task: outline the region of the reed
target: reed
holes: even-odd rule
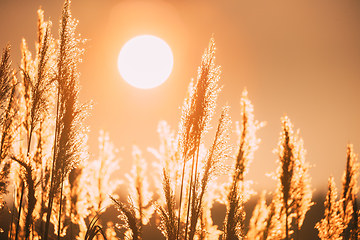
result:
[[[118,209],[120,223],[115,226],[126,239],[142,240],[144,227],[154,217],[158,228],[167,240],[220,239],[251,239],[260,240],[291,239],[298,240],[303,238],[301,230],[307,213],[313,204],[312,197],[311,178],[309,174],[310,165],[305,160],[306,153],[303,142],[293,130],[293,126],[287,116],[283,117],[279,142],[276,150],[279,166],[271,176],[277,181],[270,205],[266,205],[266,191],[262,193],[251,217],[248,232],[246,232],[244,203],[255,193],[252,189],[252,181],[245,178],[260,141],[256,136],[256,131],[265,124],[254,120],[253,107],[245,89],[241,98],[241,123],[237,125],[238,141],[235,154],[229,143],[232,123],[229,114],[229,106],[223,106],[212,144],[205,148],[204,137],[210,127],[210,122],[214,115],[219,91],[220,68],[215,63],[215,43],[212,37],[202,57],[196,80],[191,80],[181,111],[179,130],[175,133],[165,121],[159,122],[160,149],[149,149],[160,161],[156,166],[147,164],[139,148],[134,145],[133,152],[134,163],[131,173],[126,175],[129,185],[129,195],[127,204],[116,199],[115,191],[123,180],[110,181],[111,174],[120,168],[120,161],[116,156],[117,150],[110,141],[109,134],[101,131],[99,139],[99,157],[88,163],[81,163],[87,156],[85,119],[90,106],[79,102],[79,74],[77,66],[83,53],[80,45],[83,41],[75,36],[77,22],[71,15],[70,0],[65,0],[60,21],[59,40],[55,40],[51,33],[51,21],[44,21],[43,10],[38,10],[38,31],[35,54],[33,59],[24,38],[22,42],[22,57],[19,73],[11,69],[10,44],[4,49],[0,65],[0,211],[5,208],[4,196],[8,193],[9,175],[14,177],[14,206],[8,239],[47,239],[55,237],[49,231],[53,227],[57,239],[64,237],[72,239],[114,239],[117,234],[109,222],[108,227],[101,221],[99,212],[107,209],[111,203]],[[324,217],[315,225],[321,239],[359,239],[359,212],[357,204],[358,189],[357,184],[359,166],[352,144],[347,145],[346,167],[342,180],[342,189],[339,201],[333,177],[329,177]],[[225,204],[226,208],[222,231],[213,223],[212,210],[215,201]],[[150,191],[150,183],[145,175],[155,167],[158,172],[155,191]],[[226,168],[230,180],[222,185],[215,181],[217,176],[223,174]],[[234,160],[230,168],[226,165],[228,160]]]
[[[164,168],[163,177],[163,188],[167,210],[160,206],[157,208],[158,212],[160,215],[161,221],[159,227],[158,227],[165,237],[169,240],[175,240],[177,235],[176,230],[178,228],[177,223],[176,211],[175,207],[176,203],[174,194],[171,188],[171,184],[170,179],[168,172],[166,168]]]
[[[259,240],[266,239],[265,234],[266,236],[265,230],[266,228],[269,211],[270,210],[266,203],[266,191],[263,191],[259,198],[258,202],[253,211],[252,216],[250,220],[249,226],[249,230],[246,235],[248,239]]]
[[[100,225],[97,225],[97,223],[100,217],[100,215],[96,215],[90,222],[87,228],[87,230],[85,234],[84,240],[92,240],[96,238],[99,234],[105,239],[103,240],[107,240],[106,235],[103,229]]]
[[[343,219],[345,227],[341,235],[342,235],[344,239],[353,239],[358,238],[359,233],[358,228],[358,220],[357,199],[358,188],[357,185],[357,179],[359,175],[359,163],[357,163],[357,159],[356,155],[353,150],[353,145],[348,143],[347,148],[346,168],[343,174],[342,181],[342,186],[341,199],[343,199],[342,207],[344,214]]]
[[[245,237],[244,225],[245,213],[243,206],[244,199],[250,199],[251,191],[249,188],[245,189],[245,185],[244,177],[249,170],[249,166],[254,157],[254,153],[258,147],[260,140],[256,138],[256,131],[266,123],[259,123],[254,120],[253,106],[247,96],[247,92],[245,89],[240,102],[241,104],[241,118],[242,116],[241,128],[238,130],[239,140],[238,150],[235,159],[233,175],[230,181],[231,185],[227,187],[228,191],[225,199],[227,210],[223,225],[224,232],[222,237],[225,239],[240,239]]]
[[[123,224],[119,224],[116,226],[120,229],[124,229],[126,230],[125,234],[124,234],[126,238],[136,240],[141,240],[141,232],[140,221],[136,216],[136,211],[135,207],[132,202],[130,198],[128,201],[129,205],[127,206],[123,203],[110,196],[111,199],[120,213],[120,215],[118,216],[120,220],[124,222]]]
[[[53,40],[50,31],[51,22],[39,24],[38,35],[39,42],[37,46],[38,49],[35,60],[31,60],[31,54],[28,50],[25,40],[23,38],[22,49],[22,53],[23,57],[21,66],[21,70],[24,88],[23,89],[24,106],[25,112],[22,125],[24,126],[27,141],[26,152],[17,156],[13,155],[12,158],[14,161],[18,162],[24,171],[24,175],[23,180],[26,184],[23,186],[27,188],[27,208],[25,226],[25,239],[29,239],[31,228],[32,230],[33,219],[32,215],[37,202],[36,193],[36,186],[41,180],[36,173],[36,164],[34,160],[34,156],[31,152],[32,141],[35,130],[48,114],[48,98],[50,90],[50,79],[52,76],[50,70]],[[40,23],[43,23],[43,16],[40,11],[38,14]],[[21,213],[21,204],[19,207],[19,216]]]
[[[202,213],[203,208],[204,198],[212,179],[218,174],[219,174],[218,170],[223,166],[226,159],[230,152],[230,148],[228,145],[230,125],[232,123],[228,114],[229,107],[227,106],[223,108],[219,121],[214,141],[207,153],[204,161],[202,174],[201,179],[197,188],[194,187],[194,191],[191,204],[191,214],[189,232],[189,239],[194,239],[197,228],[198,221]]]
[[[273,224],[268,225],[271,238],[281,238],[290,239],[292,236],[295,240],[300,238],[299,233],[300,230],[307,212],[313,204],[312,201],[311,179],[308,174],[309,164],[305,162],[305,152],[302,139],[298,139],[298,133],[294,134],[292,125],[289,118],[286,116],[282,118],[282,130],[277,148],[274,152],[279,155],[279,166],[276,173],[271,176],[278,181],[277,187],[271,204],[272,204],[271,208],[274,210],[274,214],[267,220]]]
[[[189,222],[191,222],[190,215],[191,203],[195,201],[196,197],[196,192],[198,185],[198,166],[200,145],[204,134],[208,131],[209,123],[215,111],[217,97],[220,90],[218,86],[218,82],[220,78],[220,67],[215,66],[215,51],[216,49],[214,39],[211,38],[209,45],[202,57],[201,65],[198,69],[197,83],[190,82],[188,91],[188,95],[184,102],[179,129],[179,147],[180,155],[183,160],[183,167],[180,194],[178,224],[177,239],[179,238],[180,228],[180,222],[183,196],[186,162],[191,159],[190,181],[188,186],[189,192],[187,200],[187,210],[185,224],[185,240],[187,238]],[[193,218],[197,218],[197,215],[192,214]]]
[[[82,41],[75,37],[75,32],[77,21],[72,18],[70,7],[70,1],[65,0],[60,23],[60,33],[59,46],[57,51],[56,68],[54,81],[57,89],[55,134],[54,142],[50,191],[49,197],[44,239],[48,239],[48,233],[54,198],[60,190],[60,204],[59,219],[61,215],[61,204],[63,183],[68,173],[82,160],[86,158],[86,154],[83,150],[84,140],[84,136],[86,129],[83,123],[85,117],[86,117],[89,106],[85,104],[80,104],[78,99],[79,91],[79,73],[77,69],[77,65],[80,61],[80,57],[84,51],[78,46]],[[58,235],[58,239],[60,236],[60,222],[59,220]]]
[[[129,183],[128,193],[129,191],[129,197],[137,211],[135,211],[136,217],[139,227],[139,238],[142,238],[143,225],[147,225],[154,211],[154,207],[151,200],[152,200],[153,194],[149,189],[150,184],[149,183],[146,175],[147,171],[147,164],[145,160],[142,156],[142,153],[139,148],[135,145],[133,145],[132,155],[134,162],[133,166],[131,170],[131,174],[125,174],[125,177],[128,179]]]
[[[1,168],[0,177],[0,212],[5,206],[4,196],[8,193],[9,180],[10,168],[11,162],[7,160],[13,140],[14,124],[13,120],[15,116],[16,112],[16,106],[14,102],[15,101],[14,97],[16,88],[16,79],[13,70],[11,69],[10,52],[11,48],[9,44],[5,47],[0,62],[0,128],[1,132],[0,153],[0,170]]]
[[[315,226],[319,232],[318,237],[323,240],[328,239],[342,239],[341,235],[344,229],[343,212],[342,201],[337,201],[337,190],[335,184],[334,178],[330,177],[328,181],[328,188],[325,202],[324,203],[325,209],[324,218],[319,221]]]
[[[335,186],[334,178],[330,176],[328,183],[328,189],[326,199],[324,203],[325,208],[324,217],[314,226],[319,230],[318,236],[322,239],[359,239],[359,213],[357,205],[357,195],[358,191],[357,182],[359,168],[359,164],[357,161],[357,156],[354,152],[352,143],[347,145],[346,167],[342,177],[342,190],[339,201],[336,201],[337,195],[337,190]]]

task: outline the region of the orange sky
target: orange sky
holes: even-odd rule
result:
[[[147,147],[158,147],[157,123],[164,119],[176,130],[180,117],[180,110],[190,79],[195,77],[204,50],[213,33],[217,47],[217,62],[222,68],[220,84],[224,86],[219,98],[217,113],[227,102],[231,107],[230,113],[233,121],[240,120],[240,95],[246,86],[255,109],[255,118],[260,121],[266,121],[267,125],[257,133],[262,140],[247,178],[259,183],[253,186],[257,191],[275,188],[276,183],[265,176],[266,172],[275,171],[277,156],[271,152],[276,147],[281,129],[281,116],[287,114],[303,139],[307,153],[306,160],[315,166],[310,170],[313,187],[320,191],[325,191],[328,177],[333,174],[339,189],[341,176],[345,167],[346,143],[353,143],[355,152],[360,154],[360,1],[353,0],[345,1],[330,0],[258,1],[192,1],[188,0],[158,1],[117,1],[73,0],[72,7],[73,16],[80,21],[77,30],[83,38],[92,39],[84,46],[86,50],[81,67],[82,100],[93,100],[95,105],[87,121],[90,126],[90,150],[96,158],[98,133],[101,128],[110,132],[110,136],[116,147],[125,149],[118,154],[125,164],[121,167],[125,172],[130,168],[126,166],[131,160],[131,145],[135,143],[145,152]],[[142,34],[156,35],[166,41],[173,50],[174,58],[173,72],[163,85],[150,90],[136,89],[123,81],[117,69],[117,59],[120,49],[129,39]],[[32,52],[36,38],[37,9],[41,5],[45,13],[45,18],[53,21],[52,33],[57,37],[59,18],[63,1],[26,0],[0,0],[0,47],[4,48],[7,42],[11,42],[13,67],[20,65],[20,45],[22,36],[26,39]],[[150,162],[154,158],[148,153],[143,153]],[[210,141],[213,136],[211,131],[206,140]]]

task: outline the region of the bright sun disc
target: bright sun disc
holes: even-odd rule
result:
[[[153,88],[163,83],[169,76],[172,70],[173,64],[173,56],[170,48],[165,41],[157,37],[149,35],[141,35],[130,40],[124,45],[120,52],[118,59],[118,69],[123,79],[134,87],[145,89]]]

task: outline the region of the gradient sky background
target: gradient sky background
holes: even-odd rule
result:
[[[217,48],[216,61],[222,68],[220,84],[224,86],[218,100],[217,114],[212,122],[214,126],[222,106],[228,103],[231,107],[230,113],[233,121],[240,120],[240,96],[246,86],[255,109],[255,118],[260,121],[266,121],[267,125],[257,132],[262,141],[246,178],[258,182],[253,186],[258,192],[263,189],[274,190],[276,183],[265,176],[266,172],[275,171],[277,156],[271,152],[277,146],[281,125],[281,116],[289,115],[295,129],[299,129],[307,151],[306,160],[315,166],[310,170],[313,187],[319,191],[326,191],[327,179],[331,174],[335,177],[338,189],[345,166],[347,142],[353,143],[355,152],[360,154],[360,1],[354,0],[342,1],[330,0],[222,1],[150,1],[115,1],[73,0],[71,9],[74,17],[80,21],[77,30],[83,38],[92,39],[84,45],[86,51],[80,66],[82,91],[81,96],[82,101],[94,100],[95,105],[87,122],[91,128],[89,144],[93,160],[97,155],[97,139],[100,128],[108,132],[116,147],[123,149],[119,154],[122,159],[122,172],[129,171],[131,161],[131,145],[137,143],[149,162],[155,158],[145,151],[147,147],[158,147],[160,143],[157,132],[157,125],[160,120],[166,120],[176,131],[180,117],[180,109],[191,78],[195,78],[202,55],[213,33]],[[157,88],[145,90],[132,87],[121,78],[117,68],[117,58],[121,48],[129,39],[142,34],[156,35],[166,41],[172,49],[174,57],[173,71],[167,81]],[[37,10],[40,5],[45,12],[45,20],[51,19],[53,23],[52,32],[57,39],[59,19],[63,0],[43,1],[0,0],[0,47],[4,48],[7,43],[11,42],[13,66],[17,68],[20,63],[20,45],[22,36],[27,40],[30,50],[34,52],[37,24]],[[210,143],[213,136],[211,131],[205,140]]]

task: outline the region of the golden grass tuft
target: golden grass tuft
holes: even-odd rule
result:
[[[306,153],[303,142],[293,130],[293,126],[287,116],[282,118],[282,126],[277,150],[279,167],[271,176],[277,181],[270,205],[266,205],[266,191],[262,193],[251,217],[249,226],[245,226],[245,210],[244,203],[256,194],[252,187],[252,181],[246,178],[260,141],[255,134],[264,124],[254,120],[254,108],[245,89],[241,97],[241,123],[237,125],[238,142],[235,149],[229,143],[232,125],[228,105],[222,108],[212,144],[206,149],[204,139],[214,115],[219,93],[220,67],[215,64],[215,41],[212,37],[202,57],[196,80],[191,80],[181,111],[179,130],[174,132],[165,121],[159,123],[160,146],[159,150],[149,149],[159,161],[152,165],[147,163],[138,147],[133,148],[133,169],[126,176],[129,183],[129,196],[126,204],[116,199],[115,191],[123,180],[112,180],[111,176],[121,165],[116,149],[110,141],[109,134],[101,130],[99,140],[99,157],[91,162],[83,162],[88,156],[85,120],[91,105],[79,103],[79,79],[78,64],[84,51],[80,46],[84,42],[75,35],[77,24],[70,11],[70,0],[65,0],[60,21],[59,39],[55,40],[51,33],[52,22],[44,20],[44,12],[39,8],[37,37],[34,56],[30,52],[24,38],[21,47],[22,59],[18,73],[11,68],[10,45],[5,46],[0,63],[0,213],[7,207],[3,197],[8,194],[9,176],[14,180],[14,186],[12,216],[8,238],[12,240],[25,239],[84,239],[88,240],[115,239],[119,231],[125,239],[142,240],[144,226],[154,219],[157,227],[167,240],[219,239],[253,239],[257,240],[302,239],[301,231],[307,213],[313,204],[312,199],[311,178],[308,172],[310,165],[305,160]],[[352,144],[347,145],[346,168],[343,175],[341,195],[338,201],[334,179],[330,176],[326,198],[324,218],[316,224],[321,239],[358,239],[360,222],[357,201],[358,188],[357,183],[359,166]],[[113,204],[119,212],[119,223],[114,227],[112,223],[101,222],[100,213]],[[215,201],[227,206],[221,231],[214,223],[212,212]],[[158,174],[153,174],[157,190],[152,190],[146,174],[155,168]],[[217,183],[217,176],[224,174],[224,169],[229,170],[229,182]],[[231,167],[226,165],[229,160],[234,162]]]

